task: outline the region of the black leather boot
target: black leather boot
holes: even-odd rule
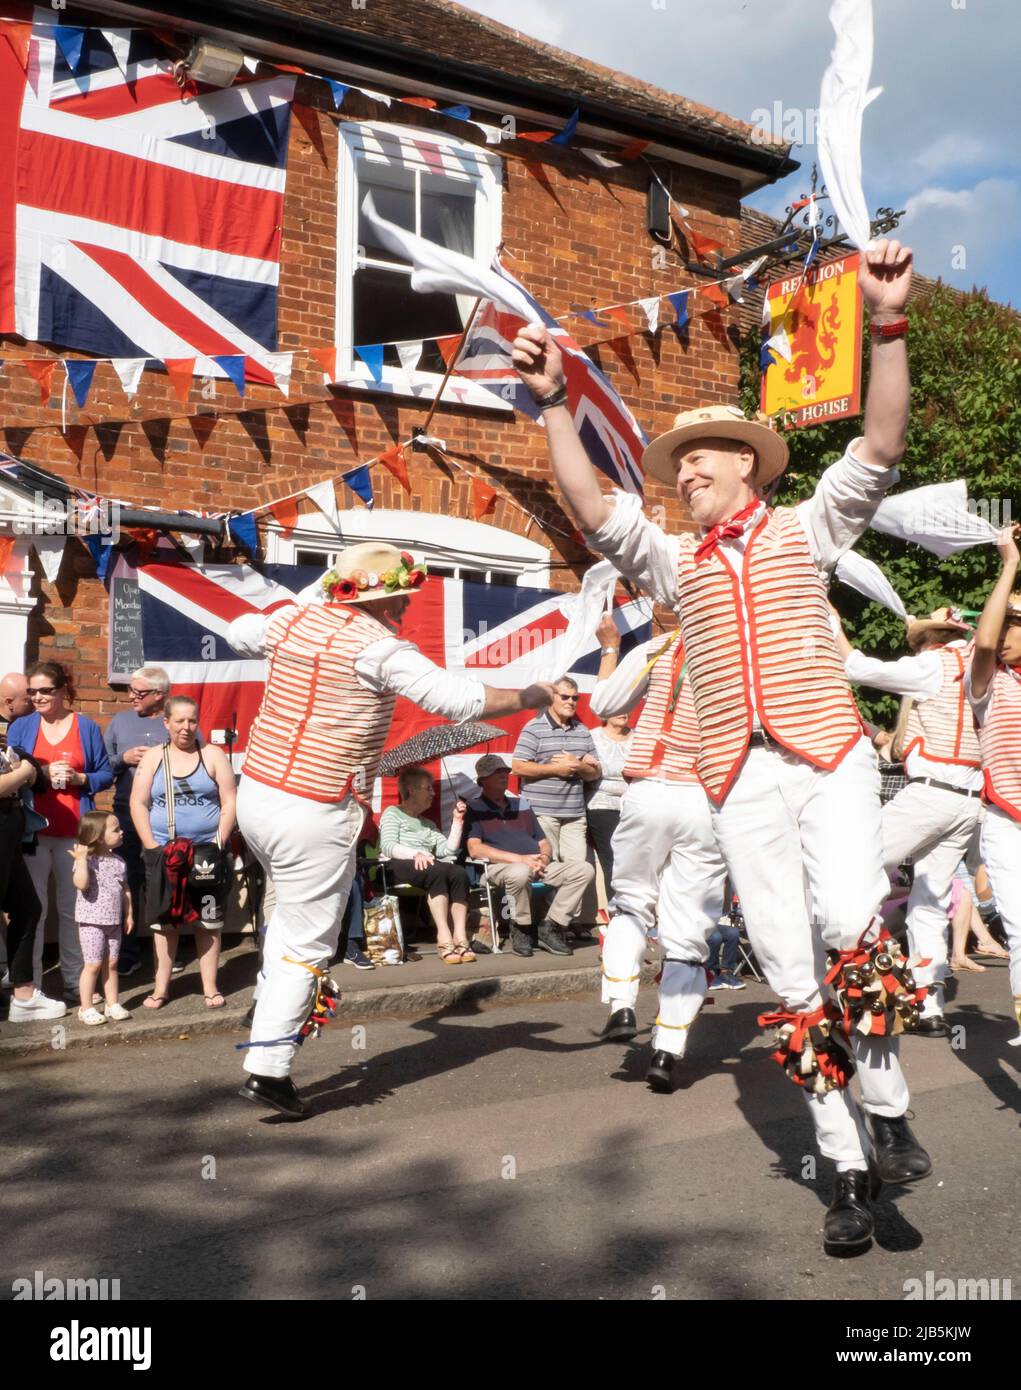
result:
[[[647,1073],[647,1083],[652,1090],[660,1093],[671,1094],[674,1088],[673,1080],[674,1066],[677,1059],[675,1055],[663,1050],[658,1050],[653,1055]]]
[[[874,1227],[870,1203],[870,1175],[867,1171],[853,1170],[838,1173],[832,1202],[827,1212],[824,1225],[824,1248],[827,1253],[842,1254],[867,1247],[871,1241]]]
[[[942,1014],[935,1014],[920,1019],[911,1031],[923,1037],[945,1037],[949,1035],[949,1028]]]
[[[290,1120],[301,1120],[305,1114],[305,1106],[293,1082],[290,1077],[279,1078],[250,1074],[245,1084],[237,1093],[244,1099],[265,1105],[277,1111]]]
[[[873,1149],[877,1171],[885,1183],[903,1183],[916,1181],[928,1175],[932,1170],[931,1159],[915,1138],[904,1115],[893,1119],[874,1114],[870,1116],[873,1138]]]
[[[607,1041],[630,1041],[636,1036],[637,1030],[636,1014],[633,1009],[625,1007],[615,1010],[610,1016],[600,1036]]]

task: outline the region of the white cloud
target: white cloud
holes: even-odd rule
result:
[[[930,185],[907,200],[905,215],[895,236],[912,246],[919,269],[928,276],[939,277],[961,288],[969,288],[974,284],[989,286],[991,293],[1005,296],[1013,245],[1021,215],[1021,184],[1003,178],[988,178],[962,190]]]
[[[569,20],[560,4],[545,3],[541,0],[514,0],[513,4],[505,0],[472,0],[468,8],[541,41],[573,51],[577,51],[567,38]]]
[[[986,151],[981,141],[974,136],[955,132],[943,135],[929,145],[915,157],[915,164],[929,177],[944,174],[950,170],[978,164],[984,161]]]

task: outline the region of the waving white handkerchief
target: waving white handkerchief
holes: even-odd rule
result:
[[[873,56],[873,21],[871,0],[834,0],[829,14],[836,34],[836,41],[821,86],[818,131],[819,158],[827,191],[839,220],[852,243],[860,250],[865,250],[871,241],[870,220],[862,186],[861,138],[863,114],[866,106],[880,94],[882,88],[869,89]]]

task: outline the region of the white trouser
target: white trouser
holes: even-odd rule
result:
[[[949,928],[948,910],[953,877],[973,838],[982,815],[981,799],[917,783],[909,783],[883,809],[883,856],[888,873],[909,858],[914,859],[914,880],[907,907],[907,924],[911,957],[929,960],[929,965],[912,967],[918,985],[943,984],[948,974]],[[926,996],[923,1006],[923,1017],[942,1014],[942,988]]]
[[[308,1016],[317,980],[302,964],[325,968],[335,953],[355,867],[356,847],[364,816],[362,806],[350,796],[338,803],[322,804],[242,777],[237,802],[238,825],[246,841],[275,885],[276,903],[266,931],[261,976],[251,1036],[253,1045],[297,1034]],[[244,1068],[259,1075],[282,1077],[288,1075],[297,1044],[290,1042],[248,1048]]]
[[[984,817],[981,842],[982,858],[990,878],[998,911],[1006,932],[1010,955],[1009,976],[1015,1017],[1021,1030],[1021,823],[996,807],[987,806]]]
[[[620,823],[613,837],[614,868],[610,911],[614,914],[604,937],[602,998],[613,1010],[636,1005],[647,934],[656,922],[664,962],[659,991],[659,1013],[652,1046],[682,1057],[690,1028],[706,992],[707,941],[721,915],[726,870],[712,833],[708,802],[701,786],[643,779],[630,784],[622,800]]]
[[[883,872],[879,772],[869,740],[863,738],[833,772],[824,772],[775,747],[751,749],[722,807],[712,813],[713,827],[740,901],[749,938],[767,981],[788,1011],[812,1012],[822,1003],[826,948],[847,949],[856,944],[888,892],[888,877]],[[899,1064],[896,1039],[868,1039],[856,1034],[852,1043],[866,1110],[879,1115],[898,1118],[908,1108],[908,1092]],[[807,1096],[821,1152],[843,1168],[863,1168],[867,1141],[856,1103],[847,1090]]]
[[[83,963],[75,916],[76,892],[73,882],[73,860],[69,851],[76,842],[75,837],[54,837],[38,835],[36,852],[24,858],[41,905],[41,911],[33,948],[33,983],[37,988],[41,985],[43,948],[49,901],[49,886],[51,873],[55,884],[59,929],[59,958],[64,990],[77,996]]]

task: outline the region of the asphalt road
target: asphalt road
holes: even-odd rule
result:
[[[858,1259],[837,1261],[822,1255],[819,1233],[833,1175],[824,1161],[813,1178],[811,1130],[800,1097],[771,1061],[754,1017],[771,1000],[762,986],[719,997],[694,1029],[684,1089],[669,1097],[653,1095],[642,1079],[655,996],[642,990],[639,1046],[597,1042],[605,1011],[590,999],[564,1000],[367,1023],[364,1040],[347,1025],[306,1046],[295,1072],[314,1113],[302,1124],[287,1124],[235,1097],[242,1070],[231,1036],[186,1038],[32,1056],[4,1064],[0,1164],[4,1232],[0,1299],[22,1275],[119,1278],[122,1298],[515,1298],[614,1299],[903,1298],[906,1279],[1008,1277],[1021,1295],[1018,1049],[1008,1048],[1006,971],[965,978],[951,1014],[964,1047],[910,1037],[903,1045],[918,1133],[934,1157],[934,1176],[881,1199],[876,1246]]]

